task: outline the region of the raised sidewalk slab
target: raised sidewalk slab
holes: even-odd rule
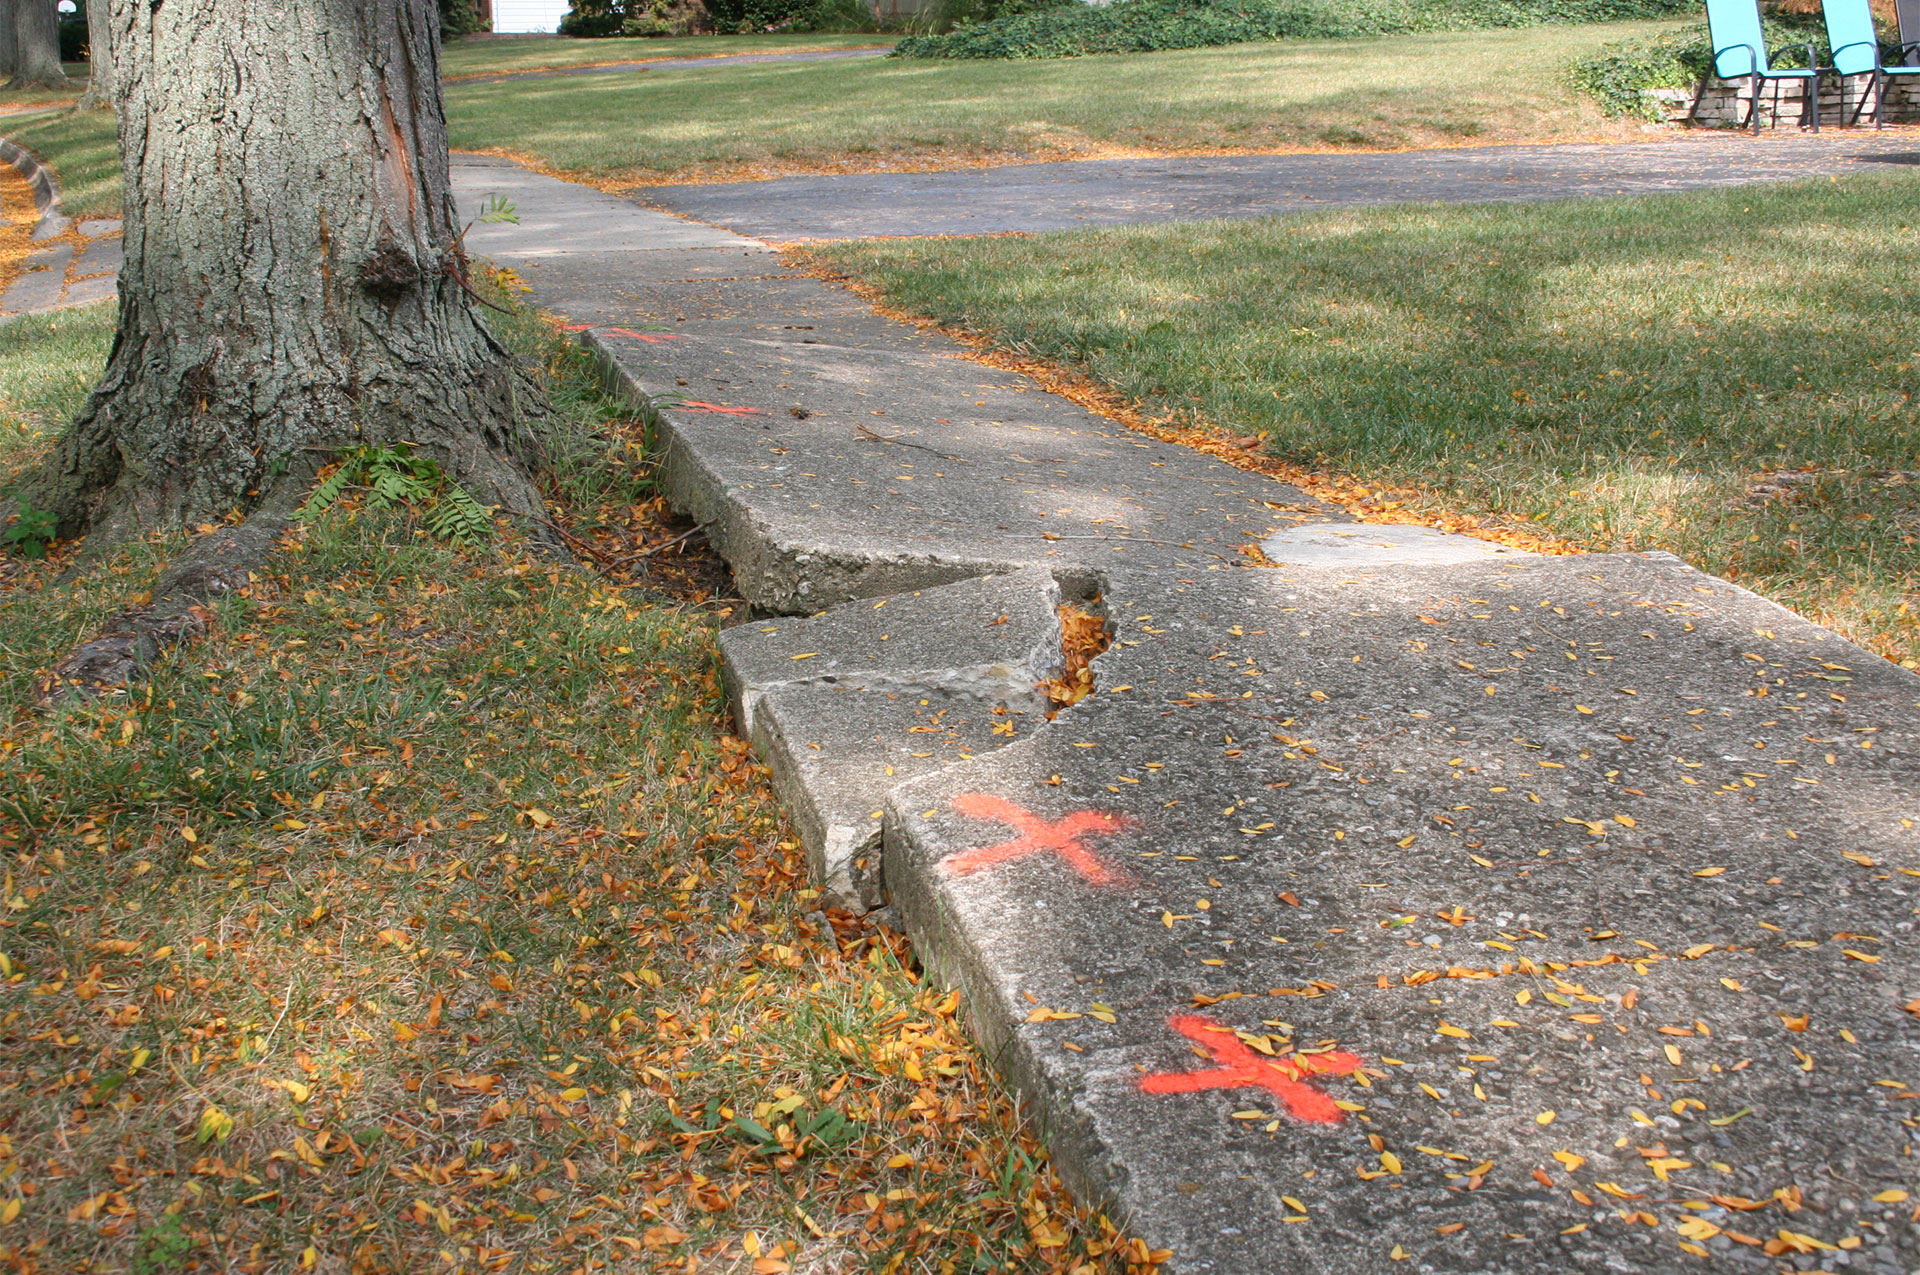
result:
[[[723,664],[736,719],[773,771],[782,802],[793,817],[827,905],[861,913],[884,902],[881,859],[884,795],[900,784],[987,751],[1042,724],[1049,705],[1035,687],[1063,662],[1058,586],[1049,571],[1035,568],[873,601],[853,603],[809,619],[768,619],[738,626],[720,636]]]
[[[849,906],[889,899],[932,973],[960,985],[978,1036],[1046,1132],[1061,1169],[1088,1198],[1113,1203],[1174,1272],[1920,1270],[1912,1146],[1920,1112],[1920,983],[1912,940],[1920,882],[1920,680],[1753,596],[1665,557],[1504,556],[1478,543],[1337,524],[1289,489],[1132,435],[788,271],[756,244],[533,177],[521,205],[580,227],[573,249],[517,252],[509,227],[477,227],[475,248],[523,270],[538,299],[583,323],[625,382],[657,396],[675,498],[704,519],[759,607],[820,617],[758,619],[724,639],[732,688],[823,877]],[[1099,594],[1113,638],[1090,697],[1049,721],[1019,683],[1051,652],[1050,606]],[[638,245],[596,254],[593,227]],[[462,171],[463,191],[478,197],[495,174]]]

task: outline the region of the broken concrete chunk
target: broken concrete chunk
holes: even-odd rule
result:
[[[751,733],[754,704],[768,689],[791,683],[896,683],[1026,703],[1034,698],[1032,685],[1050,675],[1060,665],[1059,590],[1048,570],[1032,568],[878,599],[853,601],[807,619],[779,617],[739,625],[723,632],[720,639],[728,696],[743,733]]]
[[[775,787],[806,848],[813,880],[823,891],[825,905],[861,913],[883,902],[880,832],[887,795],[894,786],[997,748],[1044,726],[1046,702],[1028,686],[983,682],[952,688],[930,683],[817,681],[774,685],[760,694],[754,714],[754,749],[772,771]]]

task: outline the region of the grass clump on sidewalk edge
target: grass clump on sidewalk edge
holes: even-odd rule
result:
[[[724,732],[712,636],[728,607],[694,587],[672,595],[529,556],[513,538],[463,552],[427,537],[404,508],[376,514],[352,499],[294,531],[245,596],[217,603],[213,632],[128,693],[43,714],[32,701],[40,672],[147,585],[175,544],[149,544],[99,563],[0,561],[0,1261],[18,1270],[632,1271],[1146,1271],[1152,1256],[1076,1211],[956,1024],[957,997],[921,983],[900,938],[820,916],[800,852],[745,744]],[[631,412],[600,396],[583,355],[529,315],[504,334],[546,369],[557,410],[545,428],[571,533],[604,544],[665,538]],[[0,450],[42,448],[83,392],[63,316],[9,326]],[[88,311],[82,333],[99,368],[112,328]]]
[[[1604,551],[1668,550],[1810,616],[1910,667],[1920,662],[1920,434],[1913,429],[1920,378],[1920,321],[1901,282],[1920,272],[1913,175],[1896,173],[1659,196],[1471,206],[1400,206],[1280,218],[978,239],[896,240],[814,246],[813,259],[874,287],[905,310],[985,335],[1001,349],[1074,367],[1152,420],[1263,436],[1271,454],[1307,471],[1357,482],[1366,507],[1397,519],[1459,514]]]
[[[1664,18],[1693,10],[1687,0],[1389,0],[1385,3],[1361,3],[1356,0],[1117,0],[1103,7],[1073,3],[969,25],[945,34],[907,38],[895,46],[895,57],[1036,59],[1193,48],[1282,39],[1351,39],[1404,34]]]

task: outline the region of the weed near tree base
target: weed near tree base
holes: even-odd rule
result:
[[[851,1271],[1122,1270],[1130,1249],[1072,1208],[956,1026],[956,998],[920,983],[897,937],[823,923],[797,847],[743,743],[723,732],[712,637],[726,601],[688,602],[527,556],[514,539],[462,551],[428,536],[405,504],[377,513],[350,491],[332,511],[296,528],[245,596],[220,602],[211,638],[176,655],[134,692],[43,717],[30,704],[36,673],[149,581],[177,542],[140,545],[67,581],[27,563],[0,591],[0,1258],[20,1270],[554,1270]],[[577,497],[561,523],[586,540],[653,543],[647,473],[617,465],[633,424],[592,390],[574,349],[551,332],[521,321],[508,335],[552,371],[557,488]]]

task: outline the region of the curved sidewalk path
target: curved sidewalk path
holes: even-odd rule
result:
[[[31,213],[37,218],[29,238],[35,246],[24,260],[22,272],[0,291],[0,325],[24,315],[95,303],[115,296],[122,257],[122,222],[118,219],[84,219],[77,222],[62,212],[50,171],[16,144],[0,138],[0,160],[17,171],[20,180],[6,182],[0,192],[9,219],[29,214],[28,207],[14,207],[14,200],[31,201]]]
[[[1245,217],[1387,203],[1540,200],[1599,195],[1634,195],[1842,174],[1893,164],[1920,164],[1920,129],[1880,134],[1852,132],[1805,137],[1692,136],[1659,142],[1490,146],[1392,152],[1314,153],[1073,161],[942,172],[835,175],[736,183],[650,187],[633,195],[645,204],[775,242],[891,236],[1049,231],[1093,226]]]
[[[545,68],[516,72],[457,76],[445,82],[448,87],[550,77],[619,74],[639,71],[668,70],[756,63],[797,63],[882,57],[891,51],[891,46],[880,47],[797,51],[761,54],[729,54],[706,57],[670,57],[634,60],[593,66]]]
[[[658,406],[663,489],[709,529],[758,615],[720,635],[734,710],[774,778],[830,906],[891,905],[932,978],[960,987],[971,1030],[1044,1131],[1059,1169],[1082,1198],[1109,1202],[1175,1275],[1421,1270],[1471,1275],[1821,1269],[1904,1275],[1920,1266],[1911,1148],[1920,1092],[1920,679],[1769,602],[1663,554],[1535,557],[1432,531],[1355,524],[1278,483],[1130,432],[784,265],[769,245],[509,166],[461,159],[454,170],[465,207],[497,191],[521,208],[522,226],[475,226],[472,248],[521,271],[538,303],[572,317],[614,378]],[[1033,683],[1061,671],[1063,599],[1101,610],[1115,641],[1092,665],[1093,694],[1051,718]]]

